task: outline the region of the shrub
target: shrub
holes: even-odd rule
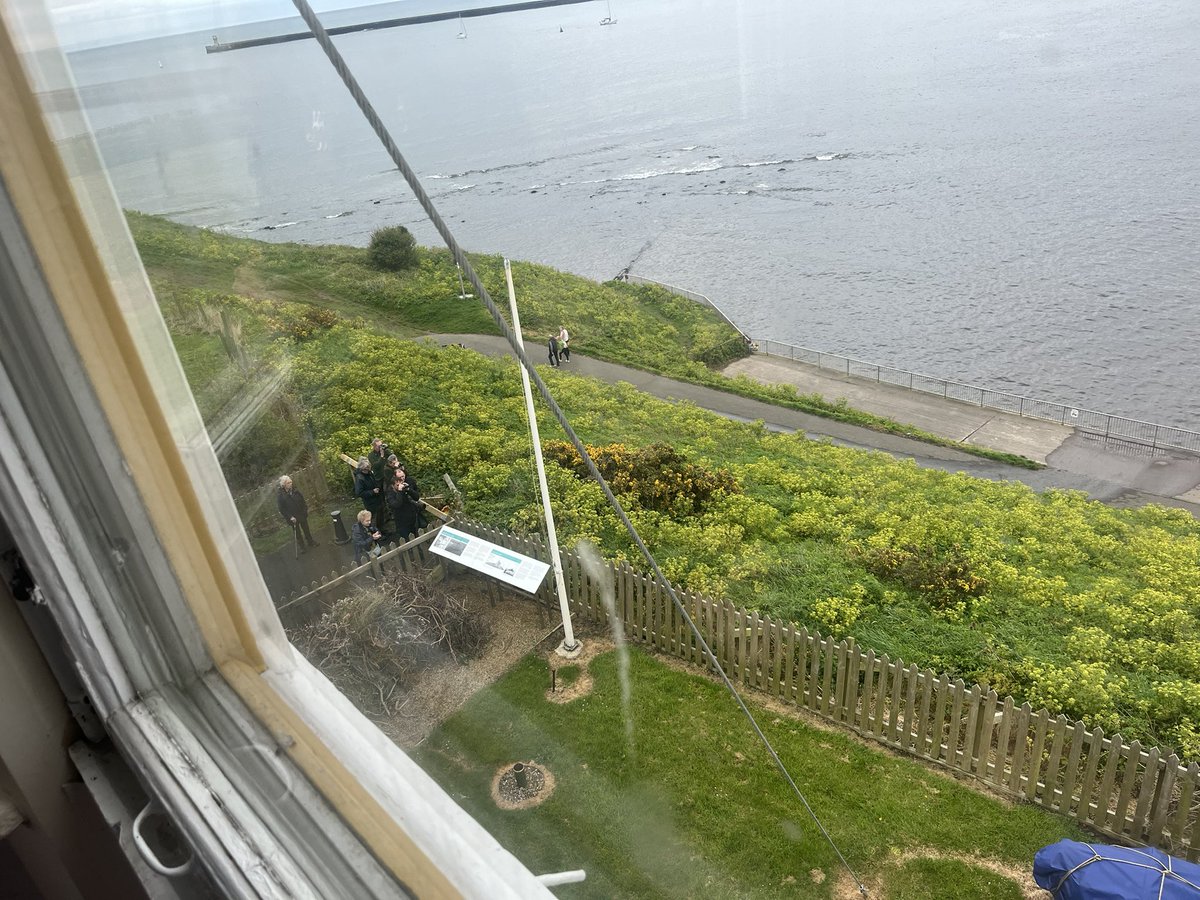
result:
[[[403,226],[391,226],[378,229],[372,234],[368,249],[368,258],[374,267],[387,271],[400,271],[415,267],[418,261],[415,240],[410,231]]]
[[[696,515],[704,511],[718,493],[731,494],[739,491],[736,480],[727,469],[711,471],[691,462],[681,453],[669,445],[657,443],[643,448],[630,448],[623,444],[586,448],[597,468],[617,494],[634,497],[642,508],[682,516]],[[588,478],[589,474],[581,458],[573,446],[566,442],[552,441],[544,445],[545,455],[582,478]]]

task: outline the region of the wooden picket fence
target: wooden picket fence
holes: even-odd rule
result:
[[[1118,841],[1155,846],[1194,862],[1200,857],[1200,766],[1112,734],[1000,697],[990,688],[953,679],[858,646],[853,640],[838,640],[687,591],[676,591],[692,620],[730,680],[809,711],[871,740],[973,779],[991,790],[1068,816],[1090,829]],[[564,579],[575,622],[610,627],[605,597],[610,597],[626,639],[705,668],[712,665],[662,586],[624,563],[601,562],[590,571],[575,553],[563,552]],[[545,542],[458,519],[454,527],[532,557],[548,561]],[[363,575],[380,576],[371,564],[365,563],[282,602],[281,610],[315,602],[348,580]],[[423,564],[434,529],[383,556],[381,562],[399,556],[407,567]],[[544,604],[558,606],[552,577],[546,578],[535,597]]]
[[[1090,829],[1120,841],[1154,846],[1196,862],[1200,854],[1200,764],[1181,765],[1179,758],[1068,719],[998,696],[994,690],[863,650],[851,640],[840,641],[722,602],[677,590],[688,613],[730,679],[818,715],[864,737],[971,778],[993,790],[1071,817]],[[700,666],[711,666],[663,587],[625,564],[601,563],[601,575],[590,575],[577,555],[563,553],[564,579],[576,621],[609,626],[603,592],[610,591],[627,639]],[[544,543],[459,519],[454,526],[529,556],[548,560]],[[557,603],[549,577],[537,594],[543,601]]]
[[[400,545],[391,544],[378,558],[367,557],[359,564],[352,563],[314,581],[306,588],[279,599],[276,603],[276,609],[285,628],[298,627],[309,623],[324,611],[338,598],[348,593],[358,578],[380,580],[391,565],[406,573],[427,567],[430,557],[429,546],[440,527],[440,523],[420,532],[412,539]]]

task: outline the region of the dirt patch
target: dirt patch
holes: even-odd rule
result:
[[[521,761],[525,768],[526,786],[522,788],[517,782],[513,769],[514,764],[507,764],[499,769],[492,780],[491,795],[493,800],[500,809],[513,810],[530,808],[541,804],[553,793],[556,783],[553,774],[543,766],[531,761]]]
[[[462,664],[447,658],[422,670],[404,688],[394,715],[376,724],[401,747],[413,747],[425,739],[440,723],[460,709],[470,697],[499,678],[540,643],[549,629],[545,615],[540,613],[535,602],[509,598],[501,600],[493,607],[482,586],[471,577],[456,580],[455,589],[468,594],[468,609],[491,624],[491,635],[481,655]]]
[[[580,641],[583,645],[582,654],[574,659],[565,659],[552,650],[547,655],[550,668],[554,671],[578,666],[579,674],[573,682],[564,687],[559,683],[555,690],[546,690],[545,697],[551,702],[563,704],[589,694],[595,684],[588,666],[593,658],[616,648],[611,640],[597,637],[590,637],[585,641]]]
[[[871,898],[887,896],[886,888],[889,873],[901,867],[910,861],[920,859],[950,860],[969,866],[980,868],[1010,880],[1017,884],[1025,900],[1052,900],[1052,895],[1037,886],[1030,871],[997,859],[963,853],[946,852],[930,848],[921,848],[894,854],[889,857],[880,871],[865,882],[868,893]],[[860,900],[862,895],[854,881],[843,869],[836,879],[834,890],[835,900]]]

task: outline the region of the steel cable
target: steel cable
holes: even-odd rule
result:
[[[446,244],[455,260],[530,377],[547,406],[580,456],[616,514],[708,659],[748,720],[777,767],[843,866],[853,879],[861,895],[867,896],[866,887],[857,876],[805,797],[688,613],[684,605],[645,544],[527,355],[522,344],[491,298],[467,257],[404,157],[307,0],[292,1],[370,125],[404,178],[428,217]]]

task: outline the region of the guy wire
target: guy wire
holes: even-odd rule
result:
[[[295,6],[412,191],[489,313],[567,436],[645,560],[699,644],[702,650],[739,706],[776,765],[864,897],[868,892],[821,822],[712,651],[620,504],[524,350],[523,346],[485,288],[463,250],[459,245],[368,99],[307,0],[292,0]]]

